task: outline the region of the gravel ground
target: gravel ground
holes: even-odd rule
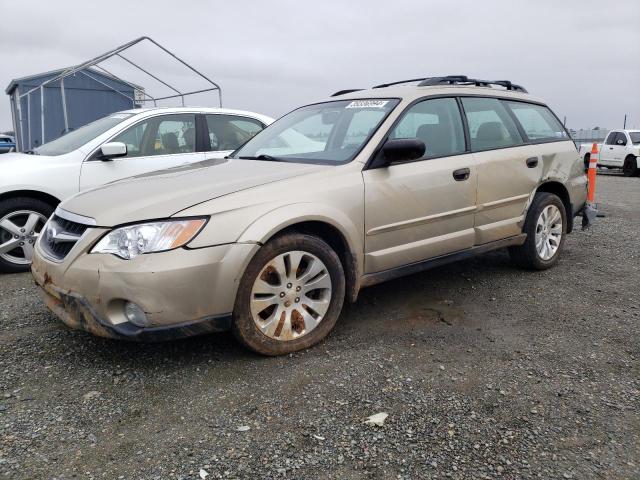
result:
[[[591,231],[571,234],[558,267],[538,274],[513,269],[503,251],[363,290],[356,305],[347,306],[333,334],[319,346],[289,357],[263,358],[244,350],[226,333],[165,344],[141,345],[100,339],[64,328],[39,300],[29,274],[0,277],[0,478],[198,479],[207,472],[209,478],[317,478],[322,479],[447,478],[640,479],[640,327],[640,179],[601,174],[598,195],[605,215]],[[363,423],[368,416],[383,412],[389,413],[382,427]]]

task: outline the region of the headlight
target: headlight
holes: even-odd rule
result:
[[[122,227],[114,230],[102,238],[92,249],[90,253],[104,253],[113,254],[124,259],[132,259],[139,255],[148,253],[165,251],[181,247],[195,237],[206,223],[206,219],[183,219],[139,224]]]

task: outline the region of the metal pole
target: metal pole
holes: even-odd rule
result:
[[[623,129],[626,129],[627,115],[626,113],[624,116],[624,120]]]
[[[44,86],[41,85],[40,90],[41,112],[41,145],[45,143],[45,116],[44,112],[45,108],[44,107]]]
[[[27,150],[31,150],[32,149],[32,145],[31,124],[31,102],[30,97],[31,99],[30,92],[27,97],[27,112],[28,132],[28,136],[29,144]]]
[[[64,76],[60,81],[61,97],[63,112],[65,130],[65,134],[68,133],[69,129],[68,116],[66,100],[65,88],[64,83]]]
[[[16,91],[14,93],[14,97],[16,101],[18,115],[18,119],[19,125],[18,125],[20,136],[20,142],[19,147],[16,151],[24,151],[24,133],[22,113],[22,106],[21,104],[22,100],[19,96],[19,87],[16,87]],[[19,132],[15,132],[16,134]]]
[[[187,63],[168,50],[164,47],[149,37],[141,37],[146,39],[151,42],[188,68],[208,82],[217,87],[219,95],[219,99],[220,107],[222,107],[222,102],[221,89],[218,85],[203,74]]]
[[[160,79],[135,63],[122,55],[118,53],[116,55],[148,75],[177,93],[181,95],[183,94],[179,90]],[[183,100],[183,107],[184,105],[184,98]]]
[[[117,93],[132,101],[132,104],[136,104],[134,98],[130,97],[127,95],[96,78],[90,75],[84,71],[80,71],[79,73],[84,75],[100,84]]]
[[[137,85],[131,83],[119,77],[106,69],[100,65],[95,64],[94,67],[103,71],[108,75],[120,81],[125,84],[130,86],[134,91],[141,91],[143,95],[150,98],[156,106],[155,98],[149,94],[141,87]],[[134,96],[135,99],[135,93]]]

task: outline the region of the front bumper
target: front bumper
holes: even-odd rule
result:
[[[258,248],[258,244],[232,244],[192,250],[180,249],[160,253],[143,255],[129,261],[120,259],[112,255],[86,253],[93,243],[83,241],[86,247],[75,253],[73,249],[61,264],[49,261],[37,245],[32,266],[32,273],[37,284],[41,287],[43,297],[48,307],[69,327],[84,330],[98,336],[141,341],[161,341],[229,329],[238,283],[247,264]],[[124,303],[133,302],[143,308],[147,318],[147,326],[139,327],[127,321],[124,315]]]

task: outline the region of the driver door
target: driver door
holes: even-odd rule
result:
[[[466,145],[461,115],[456,98],[427,99],[410,107],[390,133],[389,138],[417,138],[425,142],[426,150],[424,158],[364,171],[365,197],[365,272],[371,274],[473,247],[475,238],[474,227],[474,215],[476,207],[477,171],[475,160]]]
[[[80,190],[86,189],[129,177],[191,163],[203,160],[205,154],[196,150],[196,115],[191,113],[154,116],[144,120],[128,128],[108,141],[111,142],[123,142],[127,147],[127,155],[107,161],[100,160],[98,151],[83,163],[80,179]]]

